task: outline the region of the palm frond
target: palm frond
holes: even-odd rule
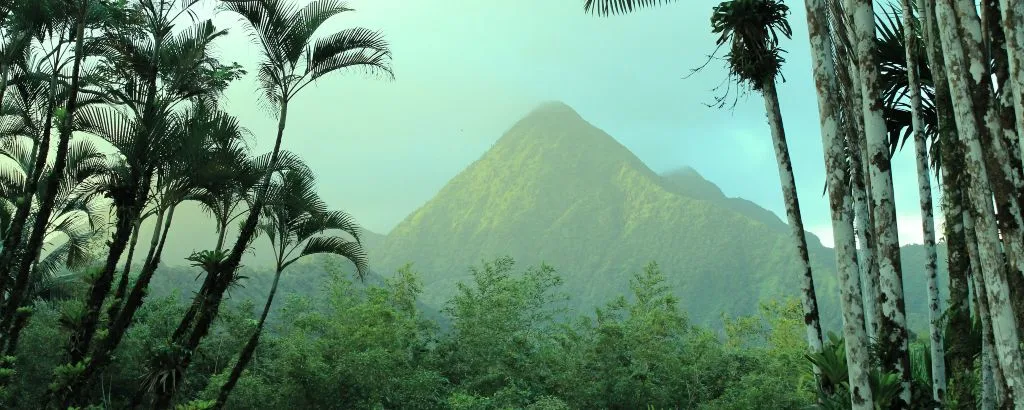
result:
[[[315,80],[325,75],[347,68],[364,68],[373,73],[382,73],[389,77],[394,77],[389,64],[391,56],[388,43],[381,32],[362,28],[350,28],[318,40],[313,45],[307,69],[310,74],[311,80]]]
[[[361,244],[334,236],[318,236],[308,240],[302,250],[299,257],[320,254],[331,254],[343,257],[351,261],[355,265],[359,279],[363,278],[368,268],[368,258],[366,253]],[[288,262],[288,264],[292,263],[298,259],[297,257]]]
[[[300,58],[315,32],[328,20],[352,9],[348,7],[345,2],[337,0],[314,0],[301,9],[286,18],[287,27],[281,38],[281,43],[286,59],[294,66]]]
[[[631,13],[635,10],[665,5],[676,2],[676,0],[586,0],[584,4],[584,12],[591,13],[601,16],[605,16]]]

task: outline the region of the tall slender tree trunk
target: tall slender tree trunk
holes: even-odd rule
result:
[[[848,14],[840,1],[828,1],[828,10],[832,17],[833,31],[840,43],[835,45],[836,51],[835,67],[843,100],[837,102],[837,108],[844,109],[847,118],[842,127],[842,131],[846,136],[852,182],[852,195],[855,202],[855,229],[860,247],[859,260],[866,327],[869,339],[876,339],[882,320],[881,293],[872,212],[867,194],[870,190],[869,168],[865,159],[867,147],[864,137],[864,124],[861,100],[860,83],[856,75],[850,74],[857,72],[856,66],[851,59],[851,53],[846,44],[853,43],[853,33],[845,23]]]
[[[7,282],[17,271],[17,258],[26,250],[21,246],[25,239],[25,228],[29,221],[33,200],[38,192],[39,182],[48,159],[53,128],[54,113],[57,102],[56,87],[59,72],[55,69],[51,74],[47,94],[46,113],[39,141],[33,141],[33,154],[34,162],[26,177],[21,202],[17,204],[15,215],[11,220],[0,250],[0,289],[7,289]],[[6,328],[0,328],[0,343],[4,338],[1,332],[7,332]],[[3,292],[0,292],[0,307],[5,300]],[[59,54],[59,50],[54,57],[54,66],[56,67]],[[61,36],[58,40],[58,47],[63,38]],[[73,38],[74,33],[70,33],[68,37]]]
[[[115,291],[113,302],[108,310],[108,318],[111,320],[117,316],[118,312],[123,304],[123,300],[130,280],[130,274],[134,257],[134,253],[139,239],[139,232],[144,218],[140,217],[136,221],[134,225],[130,241],[128,247],[128,251],[122,272]],[[160,218],[163,216],[159,214],[156,226],[160,226]]]
[[[114,236],[110,242],[108,256],[102,272],[95,280],[90,288],[86,305],[86,313],[82,322],[75,331],[75,335],[68,347],[68,355],[71,363],[77,363],[86,358],[99,322],[102,306],[113,284],[113,273],[129,241],[134,222],[138,216],[139,211],[135,209],[139,205],[132,203],[122,209],[118,209],[118,218]]]
[[[1016,117],[1016,132],[1018,139],[1024,138],[1024,3],[1018,1],[1000,0],[1000,7],[1002,14],[1002,23],[1006,41],[1005,45],[1008,56],[1009,79],[1008,96],[1012,97],[1011,103]],[[1024,156],[1024,148],[1020,152]],[[1024,157],[1020,157],[1021,161],[1024,162]]]
[[[854,180],[852,186],[852,193],[855,209],[855,228],[857,232],[857,239],[860,245],[859,260],[866,322],[865,324],[869,339],[877,338],[882,315],[878,265],[875,250],[876,249],[869,200],[867,196],[867,178],[861,167],[862,160],[859,147],[854,146],[860,138],[855,134],[856,130],[848,130],[847,135],[854,139],[850,145],[851,172]]]
[[[853,18],[857,42],[856,49],[860,77],[865,127],[865,136],[868,146],[868,161],[870,165],[871,197],[871,207],[874,211],[874,224],[876,235],[882,297],[882,323],[879,334],[883,367],[900,375],[902,389],[895,407],[908,408],[910,404],[912,375],[910,367],[908,338],[900,257],[900,246],[898,237],[887,130],[882,111],[881,93],[878,82],[879,74],[876,55],[875,18],[872,0],[848,0]]]
[[[848,120],[845,132],[847,139],[852,179],[852,194],[855,204],[855,225],[860,246],[860,266],[867,331],[870,339],[877,338],[882,319],[881,292],[879,280],[879,267],[876,255],[876,240],[869,195],[870,190],[869,169],[864,157],[866,153],[866,145],[863,132],[863,116],[859,109],[848,109],[853,121]],[[859,107],[861,101],[859,86],[846,67],[838,67],[840,84],[848,91],[843,104],[847,107]]]
[[[86,303],[86,313],[82,324],[69,344],[68,355],[71,359],[71,363],[76,363],[84,359],[93,341],[103,304],[113,285],[114,273],[123,253],[127,247],[135,223],[142,215],[147,202],[155,171],[149,157],[151,138],[155,137],[159,113],[158,103],[159,91],[158,84],[161,66],[159,58],[166,33],[154,33],[154,40],[150,58],[152,63],[147,67],[149,71],[145,75],[146,91],[141,124],[142,128],[138,131],[137,140],[133,144],[133,157],[143,167],[132,167],[130,181],[132,192],[130,200],[118,205],[118,224],[113,238],[110,242],[108,256],[102,272],[98,276],[90,290],[90,295]],[[71,392],[67,397],[72,397],[80,392]]]
[[[921,84],[918,76],[917,53],[919,48],[917,34],[913,28],[915,24],[914,9],[910,0],[902,0],[902,18],[904,30],[909,92],[911,100],[911,114],[918,180],[924,244],[926,256],[925,269],[929,302],[929,332],[931,360],[933,399],[940,403],[945,402],[946,385],[945,352],[943,341],[942,308],[938,289],[937,270],[937,255],[935,241],[935,235],[928,149],[924,133],[924,125],[921,115]]]
[[[136,313],[142,305],[145,297],[148,292],[148,286],[155,272],[159,265],[168,234],[171,227],[176,206],[172,205],[166,210],[160,210],[147,258],[138,279],[128,294],[123,307],[116,317],[112,319],[107,329],[107,335],[93,351],[91,358],[84,371],[75,381],[74,388],[68,390],[79,391],[91,380],[92,376],[98,373],[109,363],[113,353],[123,339]],[[64,405],[69,405],[72,400],[67,400]]]
[[[5,341],[15,339],[9,335],[16,313],[21,306],[29,283],[32,264],[41,249],[47,223],[53,211],[60,177],[64,172],[67,165],[68,149],[73,129],[73,119],[77,109],[81,67],[84,59],[84,36],[86,21],[86,2],[76,2],[78,7],[75,25],[75,53],[71,76],[71,81],[64,116],[60,121],[59,136],[55,160],[44,191],[41,194],[40,205],[36,213],[32,231],[25,249],[26,253],[18,265],[17,275],[8,300],[4,307],[0,321],[0,331]]]
[[[788,222],[791,228],[792,239],[796,247],[801,264],[802,276],[802,301],[807,340],[811,353],[821,352],[823,340],[812,272],[794,176],[787,143],[776,87],[773,81],[765,84],[763,94],[769,127],[771,131]],[[819,374],[819,370],[815,365],[815,372]]]
[[[36,153],[33,157],[35,161],[27,176],[21,200],[18,204],[13,218],[5,235],[0,256],[0,289],[4,289],[13,269],[16,273],[16,257],[25,233],[25,229],[28,222],[33,200],[37,193],[42,172],[46,164],[50,148],[54,116],[53,113],[56,106],[56,87],[57,73],[54,72],[50,80],[47,103],[47,113],[41,133],[40,141],[34,147]],[[0,291],[0,301],[4,300]]]
[[[239,358],[236,362],[227,380],[220,390],[215,404],[212,409],[218,410],[224,407],[231,392],[247,366],[251,360],[255,351],[278,288],[279,281],[282,271],[280,265],[276,270],[274,279],[265,305],[260,317],[256,328],[241,352]]]
[[[968,239],[968,252],[972,262],[973,271],[970,276],[972,281],[976,312],[981,324],[982,339],[981,354],[981,399],[980,408],[984,410],[994,409],[998,406],[996,380],[1002,378],[995,355],[990,315],[982,273],[979,268],[980,264],[976,242],[973,218],[968,211],[962,214],[963,222]],[[959,408],[967,408],[964,403],[958,403]]]
[[[998,230],[992,204],[992,190],[978,135],[985,131],[985,124],[980,124],[976,116],[974,100],[970,89],[971,75],[977,79],[985,70],[975,65],[969,66],[964,47],[960,42],[958,15],[954,14],[953,0],[938,0],[936,10],[936,16],[944,52],[945,67],[953,100],[959,134],[965,145],[965,163],[971,182],[968,191],[975,217],[975,230],[977,239],[980,268],[986,290],[993,330],[995,346],[998,353],[1000,367],[1015,400],[1024,400],[1024,386],[1022,382],[1022,367],[1017,324],[1010,302],[1003,255],[1001,249]]]
[[[852,409],[873,409],[873,398],[869,380],[870,367],[867,336],[864,323],[863,301],[860,288],[855,234],[852,221],[847,217],[851,214],[853,202],[845,178],[848,171],[843,139],[839,131],[839,120],[836,102],[832,100],[837,93],[835,82],[828,21],[826,15],[826,3],[821,0],[805,0],[809,39],[811,48],[813,72],[816,87],[827,177],[838,273],[840,281],[841,303],[843,314],[843,331],[849,371],[848,379]]]
[[[956,0],[951,7],[958,24],[957,29],[970,74],[968,84],[973,96],[973,107],[977,122],[982,126],[978,134],[992,189],[995,196],[997,225],[1006,248],[1006,257],[1013,273],[1022,272],[1018,264],[1024,257],[1024,237],[1022,211],[1024,199],[1019,193],[1024,191],[1024,175],[1019,157],[1013,148],[1017,143],[1015,124],[1010,113],[1011,107],[1001,108],[995,98],[989,62],[994,60],[996,78],[1002,85],[1009,81],[1009,68],[1002,27],[997,24],[982,26],[976,3],[971,0]],[[998,11],[994,10],[995,2],[982,2],[982,11],[989,23],[995,23]],[[989,34],[990,53],[985,52],[985,34]],[[1008,97],[1012,94],[1003,93],[1002,97]]]
[[[949,284],[949,304],[947,315],[951,337],[947,352],[950,373],[953,388],[947,395],[962,408],[975,408],[975,397],[968,383],[973,373],[973,358],[977,348],[964,337],[956,337],[969,334],[973,325],[970,316],[968,285],[972,263],[967,246],[964,221],[966,214],[964,207],[966,181],[963,177],[963,149],[957,132],[935,15],[935,2],[930,0],[918,0],[925,48],[934,87],[934,99],[941,150],[942,207],[945,218],[944,235],[947,247],[947,261]]]
[[[1010,295],[1017,319],[1024,317],[1024,259],[1024,236],[1021,229],[1021,221],[1006,217],[1007,212],[1012,215],[1018,215],[1024,206],[1019,197],[1023,190],[1020,182],[1024,177],[1022,173],[1021,152],[1018,128],[1018,118],[1015,101],[1017,97],[1011,74],[1014,52],[1010,43],[1014,41],[1001,23],[1001,9],[999,0],[984,0],[981,5],[981,25],[983,32],[983,43],[992,61],[996,88],[995,99],[992,103],[994,111],[988,119],[993,135],[998,137],[1007,150],[1006,160],[1011,180],[1016,181],[1016,185],[1004,184],[1012,190],[1008,193],[996,192],[997,196],[1009,195],[1012,200],[1002,200],[997,205],[997,219],[1004,242],[1004,246],[1010,249],[1005,252],[1010,268],[1007,278],[1010,286]],[[1021,31],[1012,27],[1010,31]]]

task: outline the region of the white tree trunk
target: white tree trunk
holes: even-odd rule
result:
[[[971,277],[973,298],[976,308],[976,313],[980,319],[982,328],[981,377],[981,395],[980,410],[990,410],[996,408],[996,390],[995,373],[998,369],[995,362],[994,342],[991,329],[990,316],[982,274],[978,268],[979,260],[975,236],[973,219],[968,212],[963,212],[963,224],[967,238],[967,246],[972,268]]]
[[[839,120],[833,98],[836,94],[834,84],[834,69],[824,0],[805,0],[806,11],[814,77],[817,93],[822,140],[829,188],[829,195],[838,274],[840,279],[841,303],[843,314],[843,331],[849,371],[848,379],[852,409],[873,409],[873,398],[869,380],[870,367],[862,301],[860,289],[853,221],[847,216],[851,214],[852,200],[846,181],[847,165],[845,160],[844,143],[839,133]]]
[[[925,270],[929,303],[929,325],[933,399],[940,403],[944,402],[946,387],[945,351],[943,343],[943,334],[942,311],[937,281],[937,255],[935,245],[935,232],[933,212],[933,205],[928,158],[928,150],[924,132],[924,124],[921,117],[921,85],[919,81],[916,51],[919,47],[917,33],[911,28],[915,26],[914,11],[910,0],[902,0],[904,30],[909,92],[911,100],[911,113],[918,177],[920,205],[922,218],[924,246],[926,255]]]
[[[908,408],[910,403],[912,378],[909,359],[909,351],[899,246],[892,179],[890,166],[887,130],[882,111],[881,95],[878,79],[879,74],[876,56],[875,17],[872,0],[848,0],[848,10],[854,15],[854,28],[857,39],[857,58],[861,84],[866,138],[868,146],[868,162],[870,166],[871,196],[877,247],[881,289],[883,295],[882,306],[883,320],[878,339],[884,345],[883,367],[896,372],[901,376],[901,388],[897,408]]]
[[[809,256],[794,176],[781,114],[777,92],[774,82],[768,82],[763,91],[764,102],[775,151],[788,222],[790,226],[792,238],[800,259],[802,275],[802,300],[807,339],[811,353],[819,353],[822,348],[822,334],[812,272],[809,260]],[[815,366],[815,374],[819,373],[819,369]]]
[[[963,48],[967,66],[970,73],[968,86],[974,94],[974,113],[985,128],[978,131],[982,149],[983,157],[986,161],[990,185],[996,197],[997,207],[1000,211],[997,219],[1003,221],[1001,231],[1003,240],[1008,246],[1007,254],[1015,269],[1019,270],[1015,262],[1024,258],[1020,253],[1024,248],[1024,237],[1020,228],[1024,226],[1019,195],[1024,189],[1024,181],[1019,171],[1018,154],[1010,155],[1014,150],[1008,145],[1017,140],[1015,125],[1002,123],[999,104],[993,97],[994,93],[988,64],[990,56],[986,52],[983,29],[975,0],[955,0],[951,7],[959,24],[956,28]]]
[[[961,16],[955,16],[953,0],[938,0],[936,10],[940,35],[943,46],[946,71],[953,100],[958,131],[964,142],[966,168],[971,179],[968,191],[974,213],[979,261],[988,301],[995,345],[1001,369],[1014,398],[1024,408],[1024,390],[1017,324],[1009,299],[1008,286],[992,202],[992,190],[984,161],[979,136],[986,124],[979,124],[975,115],[969,81],[977,80],[984,71],[975,61],[969,66],[961,40],[957,22]],[[980,30],[977,34],[980,39]]]
[[[873,220],[870,207],[870,200],[867,195],[870,190],[869,165],[866,160],[867,154],[867,144],[864,137],[864,126],[860,87],[857,68],[848,49],[841,45],[836,45],[836,60],[834,62],[840,89],[844,91],[845,99],[836,103],[838,108],[844,109],[848,118],[843,131],[846,133],[852,178],[852,195],[855,202],[855,227],[859,244],[859,266],[866,326],[869,339],[876,339],[882,319],[881,296]],[[852,43],[854,33],[845,24],[848,15],[841,5],[841,1],[828,1],[828,9],[832,17],[833,32]]]
[[[863,172],[865,168],[861,167],[861,152],[858,142],[863,139],[853,135],[855,139],[849,148],[851,152],[851,171],[854,175],[855,182],[852,186],[852,195],[855,205],[855,224],[859,246],[859,262],[864,302],[865,318],[865,324],[869,339],[877,338],[881,319],[880,289],[877,263],[874,242],[873,229],[866,188],[867,175]],[[856,132],[856,130],[848,130],[848,132]],[[860,178],[859,184],[855,181]]]
[[[1018,138],[1024,138],[1024,2],[1007,0],[1000,0],[1000,6],[1008,56],[1010,96],[1012,97],[1012,103],[1016,117],[1016,133]],[[1021,160],[1024,161],[1024,146],[1021,146]]]

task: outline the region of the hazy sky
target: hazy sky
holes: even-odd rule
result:
[[[716,94],[712,89],[724,79],[725,71],[717,61],[690,79],[681,78],[703,62],[715,43],[709,28],[709,15],[717,0],[694,0],[624,16],[600,18],[583,13],[581,0],[529,0],[486,2],[475,0],[352,0],[349,5],[357,10],[332,20],[320,33],[358,25],[383,31],[392,45],[396,81],[368,79],[355,72],[326,78],[292,102],[284,147],[301,155],[319,175],[320,192],[330,205],[351,212],[366,228],[384,234],[431,197],[451,178],[481,155],[519,118],[542,101],[560,100],[575,108],[585,119],[610,133],[658,173],[689,164],[730,195],[749,199],[785,218],[777,170],[761,97],[752,94],[731,111],[705,107]],[[826,244],[832,243],[828,201],[823,195],[824,167],[802,2],[792,2],[794,39],[782,44],[788,51],[779,92],[805,223]],[[921,230],[912,146],[896,158],[893,170],[902,243],[921,242]],[[228,109],[257,135],[256,150],[270,150],[276,119],[259,105],[256,84],[251,76],[233,86],[227,94]],[[214,21],[233,30],[231,36],[218,44],[221,57],[253,68],[257,52],[232,15],[221,14]]]

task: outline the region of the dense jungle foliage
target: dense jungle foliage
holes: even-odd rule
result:
[[[449,323],[445,331],[416,306],[422,283],[412,268],[403,269],[382,284],[365,286],[335,267],[338,261],[324,261],[332,278],[324,290],[311,296],[291,295],[276,314],[252,361],[228,402],[230,408],[408,408],[504,409],[635,408],[638,402],[659,408],[770,409],[802,407],[814,403],[815,385],[806,357],[800,306],[794,299],[763,304],[758,315],[726,319],[724,333],[693,325],[679,306],[658,266],[652,264],[630,277],[630,292],[587,315],[564,311],[571,298],[564,294],[559,276],[552,267],[520,268],[508,257],[474,267],[470,277],[442,310]],[[194,407],[214,398],[241,345],[255,327],[252,303],[238,303],[220,316],[214,330],[197,351],[193,370],[185,380],[169,380],[138,365],[170,354],[166,341],[186,306],[174,295],[149,300],[117,353],[117,360],[91,394],[109,408],[122,408],[140,379],[150,383],[182,383],[182,397],[194,398]],[[66,340],[59,323],[74,300],[41,303],[25,333],[16,361],[23,364],[11,389],[16,402],[30,409],[45,392],[61,355],[49,348]]]

